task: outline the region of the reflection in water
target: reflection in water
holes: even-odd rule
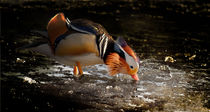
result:
[[[153,111],[209,111],[209,88],[210,83],[209,70],[209,39],[208,17],[205,11],[209,8],[205,1],[202,3],[196,3],[190,0],[184,2],[178,1],[173,4],[167,0],[162,2],[152,1],[148,2],[144,1],[134,2],[108,2],[92,3],[91,1],[81,2],[76,2],[70,1],[66,2],[62,2],[57,6],[46,8],[51,3],[56,3],[56,1],[52,1],[43,5],[42,2],[26,2],[20,7],[13,4],[10,8],[4,8],[2,12],[2,20],[7,22],[2,22],[3,27],[1,40],[2,54],[1,60],[2,70],[2,74],[1,78],[3,95],[2,99],[4,110],[17,109],[12,106],[14,105],[37,111],[42,111],[46,110],[51,111],[59,110],[70,111],[93,111],[107,109],[104,111],[144,111],[148,110]],[[140,57],[140,69],[139,73],[140,81],[135,83],[129,76],[120,74],[116,76],[112,77],[108,75],[105,65],[97,65],[84,68],[84,76],[81,78],[74,78],[72,74],[72,68],[55,62],[44,56],[33,53],[29,51],[17,51],[14,49],[23,45],[40,39],[40,37],[29,33],[31,29],[44,30],[49,19],[57,12],[63,12],[72,19],[77,18],[87,18],[102,24],[111,34],[124,37]],[[68,6],[71,2],[71,7]]]

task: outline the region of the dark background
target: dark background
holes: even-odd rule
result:
[[[107,29],[110,34],[123,36],[137,53],[141,59],[155,58],[156,59],[163,63],[166,56],[171,56],[176,60],[175,64],[165,63],[178,68],[184,69],[186,71],[195,70],[194,79],[203,79],[208,82],[197,82],[193,79],[190,83],[195,87],[191,90],[203,92],[205,102],[204,107],[210,108],[209,99],[209,74],[210,54],[209,50],[210,46],[210,30],[209,26],[210,14],[210,5],[209,0],[109,0],[78,0],[60,1],[54,0],[50,1],[46,0],[42,1],[30,0],[20,0],[16,1],[10,0],[4,0],[0,2],[0,14],[1,28],[0,32],[1,52],[1,103],[2,111],[15,111],[14,105],[18,107],[24,108],[35,111],[46,111],[44,107],[46,104],[42,102],[51,100],[51,96],[43,94],[38,90],[36,86],[24,84],[20,79],[2,74],[5,72],[16,72],[21,70],[21,73],[27,73],[32,68],[41,65],[45,65],[47,60],[41,56],[36,57],[36,61],[31,60],[34,58],[31,54],[18,53],[15,49],[25,44],[30,43],[30,41],[23,41],[23,39],[29,39],[31,35],[30,30],[46,30],[46,26],[50,18],[59,12],[64,12],[66,16],[71,19],[82,18],[90,19],[103,25]],[[56,109],[64,108],[64,109],[73,104],[60,99],[50,101],[57,105]],[[30,57],[28,64],[30,67],[28,68],[24,65],[19,65],[15,62],[16,58],[21,56]],[[28,97],[32,99],[33,103],[27,103],[27,99]],[[76,108],[80,108],[82,107],[77,107],[77,103],[72,105]],[[65,103],[66,107],[58,104]],[[37,100],[37,98],[43,99],[45,101]],[[32,104],[40,104],[36,107]],[[33,93],[27,92],[33,90]],[[73,109],[67,111],[75,111]],[[22,93],[26,94],[26,98],[23,94]],[[140,39],[137,42],[136,39]],[[87,108],[84,106],[81,108]]]

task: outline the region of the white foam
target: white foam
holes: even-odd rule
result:
[[[67,76],[61,73],[49,73],[45,75],[48,75],[46,76],[55,77],[65,77]]]
[[[144,101],[149,103],[154,102],[156,101],[153,99],[146,98],[142,95],[137,95],[137,97],[142,99]]]
[[[19,78],[23,79],[23,82],[28,82],[29,84],[33,84],[37,82],[33,79],[29,77],[25,76],[19,76]]]

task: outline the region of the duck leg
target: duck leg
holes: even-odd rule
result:
[[[80,62],[76,62],[77,66],[79,70],[79,74],[82,75],[83,75],[83,72]]]
[[[75,76],[79,74],[78,69],[77,65],[76,67],[75,65],[74,68],[73,72]]]

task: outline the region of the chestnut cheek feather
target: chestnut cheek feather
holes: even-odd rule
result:
[[[106,60],[106,63],[108,67],[109,71],[110,76],[111,75],[114,75],[118,73],[119,73],[120,67],[120,61],[119,60],[120,56],[116,53],[112,53],[109,55],[108,56]]]
[[[126,74],[129,74],[128,70],[129,72],[129,67],[125,60],[122,58],[120,58],[120,64],[121,62],[120,66],[121,64],[120,73]]]

